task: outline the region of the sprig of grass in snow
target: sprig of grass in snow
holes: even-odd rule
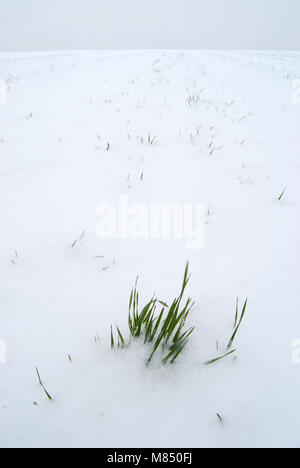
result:
[[[239,320],[239,298],[237,298],[234,325],[234,332],[228,344],[227,349],[227,350],[231,348],[236,336],[243,319],[245,314],[248,302],[248,299],[245,301],[241,315]],[[237,351],[234,349],[221,356],[211,360],[204,363],[204,365],[210,365],[215,363],[231,355]],[[219,348],[218,343],[217,341],[217,349]]]
[[[73,243],[71,247],[73,249],[76,245],[78,243],[82,240],[85,235],[85,231],[83,231],[79,239],[76,239]]]
[[[98,342],[99,344],[101,340],[100,339],[100,338],[98,334],[96,336],[95,334],[94,341],[97,345]]]
[[[14,256],[15,257],[11,258],[11,263],[15,265],[16,264],[16,260],[17,260],[19,256],[17,251],[15,251]]]
[[[287,187],[285,187],[285,188],[281,194],[278,198],[278,202],[279,200],[280,202],[283,197],[287,189]]]
[[[188,106],[191,107],[191,108],[196,107],[199,105],[201,97],[200,94],[196,95],[195,94],[193,95],[188,96],[187,101]]]
[[[240,319],[238,322],[238,301],[237,304],[236,314],[235,323],[235,329],[233,334],[228,344],[227,349],[229,349],[231,348],[237,333],[244,317],[246,310],[248,302],[248,298],[247,298],[244,304]]]
[[[231,351],[226,354],[222,356],[211,360],[203,364],[206,365],[210,365],[215,363],[223,359],[236,352],[236,350],[233,350]]]
[[[36,366],[36,371],[38,378],[39,383],[43,389],[47,397],[50,401],[52,401],[52,397],[51,396],[46,389],[42,382],[39,372],[38,368]]]
[[[235,317],[234,328],[236,328],[238,321],[239,305],[239,298],[237,298],[236,305],[236,312]]]
[[[146,141],[148,145],[155,146],[158,144],[158,138],[155,136],[151,135],[151,133],[149,133],[147,139],[142,136],[137,136],[137,138],[140,142],[143,145]]]
[[[156,136],[152,137],[150,133],[148,136],[148,144],[153,145],[157,143],[157,138]]]
[[[118,347],[124,347],[125,343],[125,341],[118,327],[119,326],[116,326],[118,334]]]
[[[185,330],[185,324],[188,318],[194,303],[190,297],[183,304],[183,297],[190,278],[189,271],[189,263],[187,263],[185,270],[183,282],[180,294],[174,300],[170,308],[165,302],[158,300],[154,295],[139,313],[139,295],[137,287],[137,280],[130,296],[128,322],[129,331],[132,338],[139,338],[143,336],[145,345],[147,343],[152,344],[153,348],[147,362],[148,365],[159,348],[166,354],[162,361],[163,364],[175,362],[187,344],[190,337],[194,330],[194,327]],[[118,347],[124,348],[125,341],[118,327],[117,326],[118,340]],[[113,330],[111,326],[111,348],[115,348]],[[159,307],[160,309],[159,313],[156,312]]]
[[[113,331],[112,325],[111,327],[111,349],[114,349],[115,345]]]

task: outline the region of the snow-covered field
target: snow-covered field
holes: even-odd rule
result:
[[[298,348],[300,339],[299,244],[300,103],[296,80],[300,78],[300,53],[147,51],[113,52],[0,54],[0,77],[8,88],[6,104],[0,104],[0,204],[1,226],[0,259],[0,339],[6,346],[6,363],[0,364],[0,446],[5,447],[259,447],[300,446],[300,369]],[[110,350],[110,325],[117,323],[126,335],[129,293],[138,273],[141,301],[151,298],[154,291],[167,302],[178,293],[187,259],[193,274],[187,292],[196,301],[189,323],[197,327],[182,355],[174,366],[144,365],[148,350],[137,342],[124,351]],[[201,250],[187,250],[185,240],[100,239],[96,233],[98,205],[104,202],[117,203],[120,195],[127,195],[130,203],[201,202],[205,204],[205,242]],[[241,303],[249,297],[247,312],[235,342],[236,354],[207,367],[202,363],[223,354],[232,333],[237,295]],[[35,366],[53,400],[49,402],[36,376]],[[155,139],[155,144],[148,144],[148,135]],[[285,194],[279,202],[278,198],[286,186]],[[83,238],[71,247],[85,230]]]

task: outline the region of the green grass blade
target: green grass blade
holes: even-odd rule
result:
[[[130,297],[129,304],[129,311],[131,311],[133,298],[134,291],[132,290]]]
[[[180,297],[182,298],[184,294],[185,290],[190,279],[191,275],[189,275],[189,262],[187,262],[184,275],[183,283],[181,292]]]
[[[173,341],[174,342],[178,341],[178,338],[180,333],[184,326],[191,309],[194,305],[194,301],[192,304],[190,301],[188,305],[188,302],[185,308],[179,316],[176,324],[176,327],[178,323],[181,319],[181,321],[176,332],[174,336]],[[186,307],[190,304],[191,304],[189,308],[187,310]]]
[[[38,380],[40,385],[43,389],[47,397],[51,402],[53,399],[46,389],[42,382],[38,368],[36,366],[36,371],[38,378]]]
[[[148,362],[149,364],[154,354],[158,348],[162,341],[165,336],[167,330],[170,322],[172,320],[173,314],[175,310],[176,306],[176,300],[175,300],[172,305],[170,309],[167,317],[165,321],[161,331],[155,343],[154,348],[149,358]]]
[[[129,313],[128,320],[128,324],[131,336],[134,336],[134,329],[132,321],[130,314]]]
[[[231,347],[233,343],[240,326],[244,317],[248,302],[248,299],[246,299],[241,316],[241,317],[237,326],[236,327],[234,332],[228,344],[227,349],[231,348]]]
[[[169,306],[164,302],[160,300],[156,301],[165,308],[169,308]]]
[[[114,349],[115,343],[114,342],[113,329],[111,325],[111,349]]]
[[[278,199],[280,202],[283,197],[288,187],[285,187],[285,188],[279,197]]]
[[[147,324],[145,334],[145,338],[144,343],[146,343],[151,335],[154,322],[155,322],[154,313],[155,315],[155,311],[154,309],[151,315]]]
[[[236,350],[233,350],[224,355],[220,357],[209,361],[203,364],[206,365],[210,365],[219,361],[236,352]]]
[[[238,318],[239,304],[239,298],[237,298],[236,307],[236,312],[235,317],[234,328],[236,328],[238,322]]]
[[[185,339],[187,338],[194,332],[195,328],[196,327],[193,327],[189,329],[179,337],[177,341],[172,346],[176,345],[181,342]]]
[[[155,337],[157,332],[163,316],[164,312],[165,309],[163,308],[157,320],[154,328],[149,340],[151,342],[153,341]]]
[[[119,338],[121,342],[123,348],[125,343],[125,342],[123,337],[121,333],[119,328],[117,327],[119,326],[116,326]]]
[[[162,363],[165,364],[172,358],[173,358],[182,347],[183,350],[183,346],[184,344],[184,347],[187,342],[187,339],[186,341],[176,344],[178,345],[173,345],[170,352],[169,353],[163,360]]]
[[[185,347],[188,341],[189,340],[185,340],[183,344],[180,348],[175,354],[171,361],[171,363],[172,365],[179,356]]]

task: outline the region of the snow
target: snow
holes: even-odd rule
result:
[[[0,446],[10,447],[300,447],[299,411],[300,367],[292,360],[293,342],[300,339],[299,288],[299,130],[300,104],[293,103],[293,82],[300,77],[300,52],[115,51],[111,52],[81,52],[0,54],[0,76],[8,88],[6,104],[0,104],[0,202],[1,224],[0,263],[0,338],[6,345],[6,364],[0,364]],[[110,349],[110,325],[116,323],[126,333],[129,295],[137,274],[142,302],[156,292],[161,299],[169,301],[178,294],[186,261],[190,261],[192,277],[187,291],[196,303],[189,322],[196,328],[183,355],[174,366],[144,365],[149,350],[138,341],[124,351]],[[187,250],[185,240],[143,240],[99,239],[96,233],[98,204],[105,202],[118,203],[120,195],[127,195],[130,203],[203,202],[206,208],[205,241],[201,250]],[[202,364],[226,352],[226,346],[232,334],[236,297],[249,299],[246,315],[235,342],[237,360],[229,357],[209,367]],[[53,400],[49,402],[38,382],[35,366]],[[157,145],[140,144],[150,134],[157,137]],[[190,107],[186,101],[190,95],[201,95],[200,101]],[[71,249],[71,245],[85,231],[83,238]],[[288,187],[280,202],[277,197]]]

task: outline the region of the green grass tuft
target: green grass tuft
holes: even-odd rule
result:
[[[194,326],[185,330],[185,324],[194,305],[194,303],[190,297],[185,302],[184,297],[185,291],[190,279],[189,270],[189,263],[186,264],[183,281],[179,296],[174,299],[170,307],[163,301],[158,300],[155,296],[139,311],[139,295],[137,286],[138,278],[130,295],[129,304],[128,325],[130,337],[135,339],[143,337],[144,343],[152,344],[152,350],[146,364],[149,364],[156,352],[160,349],[164,355],[162,363],[166,364],[169,362],[173,364],[182,353],[188,342],[189,338],[194,331]],[[124,347],[125,341],[118,327],[119,347]],[[113,330],[111,326],[111,348],[114,348]]]

